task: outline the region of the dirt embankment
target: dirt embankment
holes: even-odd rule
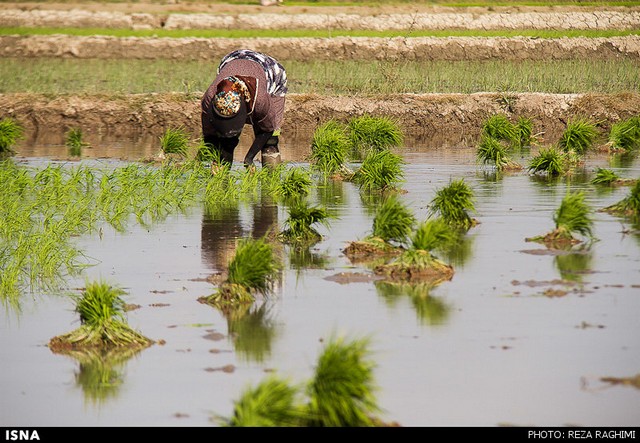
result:
[[[531,118],[536,132],[546,145],[557,142],[568,121],[574,118],[583,117],[599,123],[605,133],[612,123],[640,113],[640,94],[603,95],[599,94],[576,95],[479,93],[475,94],[408,94],[379,97],[332,97],[293,94],[288,97],[282,138],[283,152],[291,160],[301,160],[308,154],[313,133],[318,126],[331,118],[344,122],[356,116],[366,114],[390,117],[398,122],[404,133],[406,146],[420,148],[465,148],[474,146],[478,139],[481,127],[488,117],[496,113],[505,113],[515,122],[519,116]],[[69,128],[82,127],[86,140],[95,145],[125,137],[143,143],[154,143],[166,128],[184,127],[195,137],[199,136],[200,126],[199,96],[179,94],[145,94],[122,97],[96,97],[64,96],[53,98],[41,95],[25,94],[0,95],[0,114],[13,117],[25,126],[28,137],[24,142],[30,145],[45,143],[63,143],[64,132]],[[249,143],[244,138],[242,144]]]
[[[579,38],[552,39],[518,38],[423,38],[400,37],[392,39],[352,38],[304,39],[235,39],[75,37],[56,35],[52,36],[0,36],[0,57],[143,58],[216,59],[233,49],[248,47],[269,53],[282,60],[355,59],[489,60],[494,59],[526,60],[579,58],[596,59],[626,58],[640,60],[640,36],[597,39]],[[291,145],[299,147],[301,152],[289,152],[289,158],[300,159],[306,155],[313,132],[318,125],[332,118],[344,120],[366,113],[391,117],[399,123],[405,133],[407,146],[470,147],[477,139],[481,126],[488,116],[502,111],[516,120],[520,115],[530,118],[546,143],[554,143],[570,119],[584,117],[596,122],[606,131],[613,122],[640,114],[640,93],[611,95],[599,94],[580,95],[480,93],[476,94],[410,94],[374,97],[329,97],[291,94],[288,99],[283,134],[284,154]],[[90,143],[121,138],[156,139],[167,127],[183,126],[197,136],[200,129],[199,95],[150,94],[121,97],[53,97],[25,94],[0,94],[0,118],[10,116],[24,125],[28,135],[27,143],[60,140],[69,127],[81,127]],[[335,27],[372,20],[385,20],[389,28],[400,22],[416,27],[494,26],[535,28],[541,22],[564,28],[609,28],[640,27],[640,7],[605,11],[576,8],[566,10],[535,8],[459,11],[433,8],[414,12],[410,22],[407,10],[389,11],[357,16],[356,10],[323,11],[323,17]],[[43,11],[41,6],[22,6],[23,16],[41,20],[64,17],[65,22],[96,17],[100,14],[113,14],[138,23],[162,17],[160,25],[166,27],[174,9],[140,11],[140,5],[113,3],[108,10],[87,7],[84,11],[64,3]],[[224,26],[235,26],[239,23],[281,23],[294,19],[298,24],[320,20],[322,14],[301,11],[299,16],[282,7],[263,8],[249,15],[235,10],[197,10],[198,14],[180,14],[183,26],[197,27],[213,21]],[[0,25],[14,13],[11,4],[0,4]],[[225,25],[221,14],[226,14],[236,24]],[[175,27],[179,18],[172,18]]]

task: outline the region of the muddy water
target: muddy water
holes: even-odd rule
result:
[[[462,177],[474,190],[478,225],[469,231],[463,248],[446,258],[456,269],[453,279],[430,289],[396,289],[377,281],[355,277],[371,273],[366,265],[352,264],[341,252],[348,242],[365,237],[372,227],[372,211],[353,184],[339,183],[329,189],[318,188],[309,198],[324,205],[338,217],[319,229],[325,239],[303,254],[284,248],[284,269],[274,295],[257,301],[243,318],[229,318],[196,300],[215,288],[206,278],[224,269],[237,237],[257,234],[287,218],[284,207],[251,204],[212,218],[199,207],[147,229],[132,224],[126,234],[105,231],[102,238],[78,238],[79,246],[98,263],[82,276],[90,279],[105,278],[127,290],[126,302],[141,306],[127,314],[130,325],[158,343],[129,359],[107,365],[80,363],[72,358],[53,354],[46,346],[51,338],[78,328],[78,318],[68,297],[41,294],[25,297],[20,314],[6,309],[0,323],[0,424],[10,426],[216,426],[213,416],[231,416],[233,403],[247,387],[253,386],[274,372],[298,384],[309,380],[323,345],[331,336],[370,337],[382,418],[408,426],[486,426],[509,425],[542,426],[638,426],[640,390],[632,385],[606,383],[602,377],[633,378],[640,370],[640,237],[624,219],[593,211],[595,243],[572,254],[557,255],[524,239],[551,231],[553,213],[568,189],[583,189],[594,210],[614,203],[628,195],[628,186],[602,190],[588,183],[596,166],[612,168],[624,178],[640,178],[639,160],[612,163],[607,156],[589,156],[584,174],[552,182],[536,179],[523,172],[498,176],[476,164],[471,150],[407,149],[403,198],[419,218],[424,218],[436,190]],[[69,288],[82,287],[84,280],[70,281]],[[106,373],[111,384],[96,383]]]

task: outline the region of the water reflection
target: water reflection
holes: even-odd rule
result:
[[[457,239],[450,245],[448,247],[438,251],[438,254],[441,255],[444,260],[454,267],[462,266],[471,258],[474,247],[474,236],[466,234],[462,231],[457,231]]]
[[[376,281],[374,284],[378,293],[388,304],[393,305],[400,297],[409,296],[418,318],[422,325],[437,326],[446,324],[451,311],[452,307],[439,298],[429,294],[436,285],[428,283],[398,283],[386,281]]]
[[[308,246],[294,246],[289,249],[289,259],[291,268],[299,272],[300,272],[306,269],[323,269],[328,267],[331,261],[327,253],[320,253],[313,250]]]
[[[584,275],[591,271],[591,267],[593,260],[593,255],[590,247],[583,245],[581,247],[572,249],[569,253],[563,254],[559,253],[554,258],[554,263],[560,273],[561,278],[568,281],[582,283]]]
[[[610,167],[615,168],[628,168],[632,167],[635,161],[638,156],[638,151],[632,151],[628,152],[611,154],[609,157],[609,163]]]
[[[262,362],[268,359],[271,354],[272,344],[277,335],[278,329],[273,311],[273,307],[267,299],[253,305],[240,306],[224,313],[228,324],[228,332],[233,341],[234,346],[237,353],[248,361]]]
[[[76,385],[83,389],[85,400],[95,405],[99,405],[111,399],[115,399],[118,395],[124,383],[124,374],[127,361],[136,355],[140,353],[139,349],[125,348],[121,349],[112,349],[108,351],[89,350],[64,352],[79,362],[78,370],[75,375]]]
[[[248,208],[244,207],[245,203],[238,201],[215,207],[205,205],[201,227],[201,256],[203,261],[213,270],[220,273],[227,270],[228,264],[233,257],[235,252],[237,240],[244,237],[260,238],[269,235],[278,229],[278,206],[269,195],[262,195],[260,200],[250,204]],[[243,208],[250,211],[250,216],[243,213]]]

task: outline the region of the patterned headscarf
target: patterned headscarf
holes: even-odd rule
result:
[[[245,83],[236,77],[231,76],[223,79],[218,86],[218,90],[213,99],[213,108],[216,113],[223,117],[230,117],[236,114],[240,109],[242,98],[248,103],[250,100],[250,93]]]

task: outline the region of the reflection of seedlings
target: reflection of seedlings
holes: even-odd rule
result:
[[[83,141],[83,134],[81,128],[70,128],[66,135],[66,141],[65,143],[69,151],[69,154],[74,157],[80,157],[83,148],[89,145]]]
[[[289,256],[291,267],[296,270],[313,269],[323,269],[327,267],[330,261],[326,254],[319,254],[312,251],[309,246],[299,246],[297,247],[291,248]]]
[[[577,282],[582,281],[582,275],[588,271],[590,267],[592,259],[592,256],[587,249],[586,251],[572,251],[572,253],[564,254],[559,254],[554,257],[554,261],[563,279]]]
[[[635,184],[632,187],[628,195],[618,202],[601,210],[611,214],[623,216],[640,216],[640,180],[637,180]]]
[[[5,154],[14,154],[12,147],[17,141],[23,137],[24,130],[22,126],[11,118],[5,118],[0,121],[0,155]]]
[[[125,293],[122,289],[114,287],[103,282],[94,282],[87,285],[81,297],[76,299],[76,310],[80,315],[82,326],[71,333],[55,337],[50,341],[49,346],[54,353],[65,353],[70,350],[97,349],[107,349],[123,347],[137,349],[150,346],[153,342],[128,326],[125,317],[125,304],[121,297]]]
[[[311,156],[310,160],[312,167],[318,170],[325,175],[340,179],[351,176],[352,173],[346,165],[349,151],[350,141],[344,126],[334,120],[329,120],[315,130],[311,145]]]
[[[372,233],[361,240],[352,242],[342,251],[351,259],[364,259],[381,255],[394,254],[399,253],[399,247],[405,244],[416,222],[415,216],[411,212],[400,200],[394,193],[385,197],[379,206],[374,217]]]
[[[453,266],[460,265],[458,266],[464,265],[471,256],[473,251],[473,238],[466,235],[464,230],[455,229],[456,239],[453,243],[447,244],[437,248],[436,249],[441,258],[449,263]]]
[[[477,221],[471,218],[468,211],[475,211],[473,191],[463,179],[451,181],[448,185],[438,190],[435,196],[431,201],[429,207],[429,211],[430,215],[438,215],[448,224],[453,227],[458,227],[464,229],[468,229],[477,224]]]
[[[280,267],[274,253],[273,247],[263,238],[244,238],[239,240],[235,255],[228,265],[228,275],[214,294],[199,298],[200,302],[212,305],[224,311],[229,308],[254,302],[254,293],[267,294],[272,289]]]
[[[388,149],[376,150],[370,149],[367,153],[360,167],[354,173],[351,180],[359,186],[362,191],[379,192],[397,189],[397,185],[402,181],[404,173],[403,170],[404,161],[401,156],[390,151]]]
[[[314,184],[314,185],[319,203],[326,207],[329,212],[336,216],[337,216],[340,210],[340,205],[346,204],[347,200],[345,194],[345,185],[343,181],[321,179]]]
[[[253,361],[262,362],[271,354],[271,344],[276,334],[276,329],[274,324],[271,320],[266,303],[262,303],[257,309],[236,310],[226,313],[229,334],[233,340],[235,351]]]
[[[329,221],[330,215],[325,208],[316,206],[310,206],[305,200],[298,198],[291,203],[288,210],[289,215],[284,224],[284,229],[278,236],[283,242],[287,243],[306,244],[304,245],[314,244],[321,240],[323,236],[312,226],[319,223],[327,225]]]
[[[390,299],[400,296],[409,296],[420,320],[429,325],[436,326],[445,324],[451,310],[449,306],[440,299],[430,295],[430,291],[435,285],[429,282],[409,283],[385,281],[379,281],[375,283],[378,293],[386,299]]]
[[[609,143],[613,151],[621,151],[628,152],[640,148],[640,116],[635,116],[628,119],[617,122],[612,125],[609,135]]]
[[[363,158],[363,154],[372,149],[378,151],[400,146],[404,138],[401,130],[396,122],[387,117],[376,117],[366,114],[350,120],[347,125],[348,135],[350,139],[352,152],[355,158]]]
[[[452,227],[440,218],[426,220],[421,223],[411,238],[411,243],[409,248],[397,257],[390,263],[376,266],[375,273],[387,276],[394,280],[423,281],[433,282],[435,284],[451,279],[454,273],[453,268],[433,255],[431,251],[456,241],[457,236]]]
[[[582,191],[572,192],[568,191],[561,203],[561,204],[554,214],[553,219],[555,223],[555,229],[543,236],[538,236],[526,239],[526,241],[532,241],[542,243],[549,247],[562,249],[567,246],[581,243],[581,240],[574,237],[574,233],[590,237],[592,236],[592,229],[593,221],[590,216],[590,208],[584,201],[584,194]]]
[[[221,418],[223,425],[237,427],[281,427],[285,426],[308,427],[357,427],[386,426],[372,414],[380,412],[374,392],[373,375],[374,364],[368,360],[368,340],[358,340],[348,343],[341,339],[332,339],[326,346],[318,360],[313,378],[308,383],[303,393],[298,386],[291,386],[289,382],[274,375],[270,376],[256,387],[245,390],[239,401],[235,402],[233,416],[228,419]]]
[[[70,351],[65,353],[75,359],[79,362],[79,370],[76,374],[76,383],[82,387],[86,399],[92,400],[95,404],[117,395],[124,380],[123,368],[127,360],[139,353],[140,349],[134,349],[118,347],[107,351],[86,350],[80,351]]]

